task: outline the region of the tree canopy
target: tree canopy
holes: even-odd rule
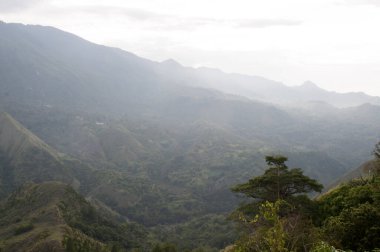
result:
[[[265,171],[263,175],[252,178],[247,183],[239,184],[232,188],[232,191],[238,193],[242,193],[259,201],[265,201],[274,202],[277,200],[285,200],[294,195],[312,192],[312,191],[321,192],[323,186],[315,180],[304,175],[301,169],[297,168],[289,169],[285,163],[288,159],[283,156],[266,156],[266,161],[269,168]]]
[[[373,149],[373,153],[376,159],[380,160],[380,142],[378,142],[375,146],[374,151]]]

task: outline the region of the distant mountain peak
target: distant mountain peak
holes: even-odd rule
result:
[[[169,59],[163,61],[160,63],[168,66],[177,67],[182,67],[182,65],[178,62],[173,59],[169,58]]]
[[[300,87],[300,88],[307,89],[316,89],[320,90],[321,88],[311,81],[307,80],[309,81],[305,81]]]

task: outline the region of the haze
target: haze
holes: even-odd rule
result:
[[[288,85],[299,85],[306,80],[311,80],[323,88],[340,92],[363,91],[372,95],[380,95],[380,37],[377,31],[380,20],[380,2],[375,0],[312,0],[308,1],[294,0],[245,1],[241,0],[232,1],[220,0],[216,1],[152,0],[129,1],[113,0],[106,1],[94,0],[79,0],[58,1],[50,0],[26,0],[8,1],[0,0],[0,19],[6,22],[49,25],[74,33],[96,43],[118,47],[144,57],[159,61],[172,58],[184,65],[197,67],[204,66],[219,68],[227,72],[235,72],[261,76],[283,82]]]

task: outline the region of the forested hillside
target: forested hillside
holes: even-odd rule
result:
[[[70,187],[58,182],[45,182],[47,183],[35,184],[29,183],[20,188],[8,197],[0,206],[0,211],[1,215],[0,220],[0,247],[1,251],[32,251],[39,252],[44,251],[48,252],[53,251],[103,251],[116,251],[141,247],[146,241],[142,241],[146,236],[146,231],[137,225],[132,223],[127,223],[121,219],[100,213],[81,196]]]

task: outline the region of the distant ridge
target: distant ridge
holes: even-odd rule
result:
[[[199,87],[205,89],[213,89],[229,94],[243,96],[263,102],[283,105],[296,104],[313,101],[325,102],[337,107],[345,107],[358,106],[368,102],[374,105],[380,105],[380,97],[370,96],[363,93],[344,93],[330,92],[320,88],[314,82],[306,81],[302,86],[292,87],[263,77],[223,72],[217,69],[203,67],[199,68],[185,67],[173,59],[166,60],[161,63],[139,57],[129,52],[92,43],[72,34],[50,27],[30,25],[0,23],[0,33],[5,35],[0,38],[0,74],[6,76],[0,86],[0,98],[5,101],[13,101],[17,97],[16,102],[52,106],[58,106],[78,110],[88,110],[90,106],[94,112],[103,112],[120,114],[124,112],[121,107],[127,108],[159,99],[163,95],[173,95],[167,89],[173,85],[199,88],[191,90],[200,93]],[[157,98],[157,92],[161,96]]]
[[[378,160],[371,160],[364,163],[357,168],[347,173],[340,178],[335,181],[327,187],[326,186],[325,191],[328,191],[343,183],[345,183],[355,179],[367,178],[374,174],[374,173],[380,166],[380,164]]]

